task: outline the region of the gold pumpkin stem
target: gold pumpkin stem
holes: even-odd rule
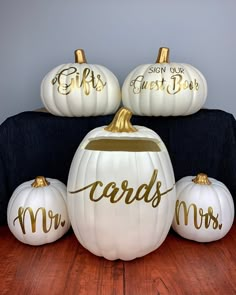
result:
[[[196,184],[207,185],[211,185],[211,181],[209,180],[207,175],[203,173],[200,173],[198,174],[197,175],[194,179],[191,180]]]
[[[75,63],[84,64],[82,63],[87,63],[87,62],[84,50],[82,49],[77,49],[77,51],[76,49],[74,53],[75,55]]]
[[[106,131],[115,132],[135,132],[138,130],[131,124],[130,120],[132,116],[132,112],[128,109],[123,107],[121,108],[120,108],[113,119],[113,120],[108,126],[104,128]]]
[[[159,50],[158,56],[156,62],[157,63],[167,63],[171,62],[169,60],[169,48],[163,47],[162,46]]]
[[[44,176],[37,176],[34,181],[31,185],[31,186],[35,188],[48,186],[50,183],[51,182],[48,182]]]

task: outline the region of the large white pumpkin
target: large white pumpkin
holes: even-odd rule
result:
[[[112,114],[116,112],[121,102],[121,93],[118,80],[114,74],[104,66],[87,63],[84,52],[81,48],[75,51],[75,63],[63,64],[56,67],[47,74],[42,81],[41,86],[41,98],[44,105],[47,110],[54,115],[71,117],[94,116]]]
[[[147,116],[183,116],[192,114],[198,111],[205,103],[207,95],[207,84],[205,79],[201,72],[191,65],[182,63],[177,63],[169,62],[169,48],[160,48],[157,60],[155,64],[144,64],[137,67],[129,73],[124,82],[122,88],[122,99],[123,105],[131,110],[133,114]]]
[[[176,183],[176,188],[177,198],[175,212],[172,227],[181,236],[188,239],[200,242],[211,242],[222,238],[229,232],[234,220],[234,205],[232,196],[226,186],[221,182],[213,178],[208,178],[206,174],[200,172],[196,177],[190,176],[184,177]]]
[[[67,232],[70,227],[70,223],[66,203],[66,186],[58,180],[50,178],[45,179],[44,177],[38,176],[35,180],[31,180],[23,183],[16,188],[9,201],[7,211],[7,220],[9,228],[15,237],[20,241],[26,244],[33,245],[40,245],[53,242],[59,239]]]
[[[140,126],[132,126],[130,122],[131,112],[125,108],[121,108],[110,125],[96,128],[88,133],[76,151],[70,168],[67,187],[68,193],[68,210],[73,230],[80,243],[95,255],[102,256],[110,260],[118,259],[129,260],[143,256],[158,248],[164,241],[169,231],[173,217],[176,197],[175,188],[175,181],[172,166],[168,152],[162,140],[153,130]]]

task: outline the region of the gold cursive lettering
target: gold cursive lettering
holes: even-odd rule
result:
[[[63,95],[67,95],[69,94],[76,89],[80,89],[81,88],[86,96],[90,94],[91,93],[91,89],[94,89],[99,92],[103,90],[107,83],[103,81],[100,74],[95,75],[94,71],[89,68],[84,68],[82,73],[78,72],[76,67],[68,67],[70,68],[65,68],[54,77],[51,82],[53,85],[57,83],[57,89],[59,93]]]
[[[157,178],[158,171],[159,170],[155,169],[148,184],[141,184],[137,189],[135,193],[133,188],[129,186],[128,180],[122,180],[120,187],[113,181],[105,185],[100,181],[96,181],[80,189],[74,191],[70,191],[71,194],[75,194],[86,190],[90,187],[89,196],[90,200],[96,202],[104,198],[108,198],[111,203],[115,203],[119,202],[123,198],[127,205],[132,203],[136,200],[137,202],[142,200],[147,203],[151,203],[153,208],[157,207],[160,204],[162,196],[166,195],[166,194],[175,188],[173,187],[161,193],[160,189],[162,184],[160,180],[156,182]],[[155,192],[151,197],[150,195],[153,187],[156,181]],[[98,193],[97,190],[98,185],[101,187],[103,187],[102,192]],[[97,195],[94,194],[99,194]]]
[[[19,207],[18,212],[18,216],[13,220],[13,224],[14,226],[17,220],[18,220],[22,230],[23,234],[26,234],[25,224],[27,212],[30,218],[31,228],[32,233],[36,232],[37,221],[38,215],[41,211],[42,219],[42,229],[44,233],[48,233],[51,229],[53,225],[55,230],[61,225],[63,228],[65,224],[65,221],[61,221],[61,214],[54,214],[52,210],[50,210],[47,212],[45,208],[41,207],[37,209],[35,213],[34,213],[32,208],[30,207]],[[49,220],[49,224],[47,227],[47,220]]]
[[[138,94],[143,90],[153,90],[157,91],[159,90],[163,90],[165,89],[165,85],[164,85],[166,81],[165,81],[163,77],[161,80],[149,81],[145,81],[143,75],[140,75],[135,78],[135,79],[130,82],[130,86],[134,87],[133,88],[133,92],[134,94]]]
[[[173,82],[172,85],[168,85],[167,88],[167,93],[170,94],[175,94],[181,91],[181,90],[185,90],[187,89],[192,90],[196,90],[196,92],[199,88],[199,85],[196,79],[193,80],[195,81],[189,81],[187,80],[183,81],[183,76],[180,74],[174,74],[176,75],[172,75],[171,78]]]
[[[171,81],[171,82],[167,84],[167,82],[163,77],[159,80],[154,80],[150,81],[144,80],[144,75],[140,75],[130,82],[130,87],[131,85],[134,94],[140,94],[142,90],[159,91],[166,91],[168,94],[173,95],[178,93],[181,91],[189,89],[189,90],[194,91],[198,91],[199,87],[199,84],[196,79],[192,80],[194,81],[184,80],[182,74],[175,74],[170,77]]]
[[[206,213],[205,214],[202,208],[198,208],[196,204],[192,203],[187,207],[185,201],[181,201],[181,203],[178,199],[176,202],[175,211],[175,216],[176,222],[179,226],[180,225],[181,207],[182,209],[184,225],[188,225],[189,221],[189,216],[191,208],[192,208],[193,212],[193,220],[194,226],[196,229],[200,229],[203,225],[203,223],[206,229],[210,227],[211,224],[213,229],[221,229],[223,224],[219,224],[218,218],[220,214],[214,215],[213,207],[208,207],[208,209]]]

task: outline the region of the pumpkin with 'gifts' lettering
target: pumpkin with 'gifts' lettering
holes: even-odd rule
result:
[[[70,227],[70,223],[67,209],[66,200],[67,194],[66,187],[63,183],[56,179],[48,178],[47,179],[42,176],[37,176],[35,180],[27,181],[18,186],[13,193],[9,201],[7,211],[7,220],[9,228],[15,237],[20,241],[26,244],[33,245],[40,245],[53,242],[59,239],[67,232]]]
[[[88,64],[86,61],[85,54],[82,49],[75,50],[75,63],[62,64],[51,70],[43,79],[41,85],[41,98],[44,105],[47,110],[54,115],[70,117],[93,116],[112,114],[119,108],[121,101],[121,93],[118,80],[114,74],[104,66],[92,64]]]
[[[207,93],[207,84],[205,79],[201,72],[191,65],[187,64],[169,62],[169,48],[160,48],[157,60],[155,64],[144,64],[137,67],[129,73],[124,82],[122,88],[122,99],[123,105],[131,110],[133,114],[147,116],[172,116],[189,115],[199,111],[206,101]]]
[[[79,146],[72,161],[68,177],[67,192],[67,204],[72,227],[78,240],[84,247],[97,256],[102,256],[110,260],[120,259],[129,260],[146,255],[159,247],[165,239],[169,231],[173,217],[176,198],[174,173],[167,149],[159,136],[151,129],[141,126],[133,126],[130,121],[132,113],[127,108],[120,108],[110,125],[96,128],[88,133]]]
[[[184,238],[200,242],[209,242],[221,239],[229,232],[234,220],[234,204],[233,199],[227,187],[221,182],[213,178],[208,177],[205,173],[200,173],[195,177],[189,176],[181,178],[176,184],[177,199],[176,203],[175,214],[172,226],[175,231]]]

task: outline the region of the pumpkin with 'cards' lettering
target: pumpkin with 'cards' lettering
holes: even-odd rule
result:
[[[72,161],[69,173],[67,188],[67,198],[68,210],[73,230],[80,243],[88,250],[96,255],[112,260],[118,259],[129,260],[146,255],[159,247],[164,241],[169,231],[173,217],[176,197],[174,174],[168,152],[161,138],[151,129],[141,126],[133,126],[130,121],[132,113],[127,108],[120,108],[110,125],[96,128],[88,133],[79,146]]]

